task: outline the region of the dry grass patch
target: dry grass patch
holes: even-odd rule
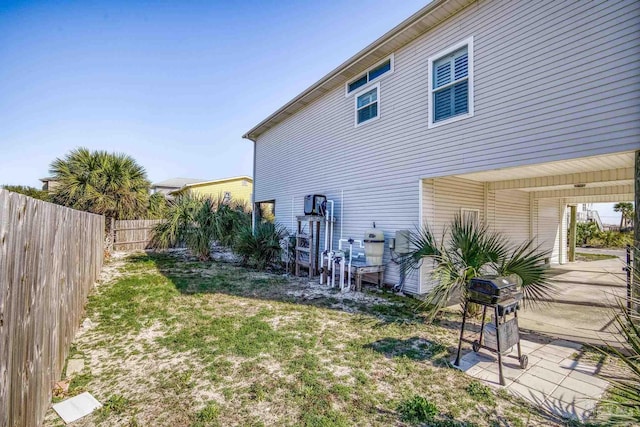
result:
[[[107,406],[73,425],[82,426],[203,426],[216,425],[281,426],[285,425],[334,426],[366,425],[371,426],[410,425],[424,413],[430,417],[430,425],[548,425],[552,423],[518,401],[490,390],[482,399],[468,392],[472,379],[447,364],[456,342],[457,330],[423,323],[414,300],[383,293],[343,294],[305,281],[244,269],[232,263],[217,261],[201,263],[179,254],[144,254],[110,260],[112,278],[106,277],[91,297],[86,311],[90,321],[74,342],[75,352],[86,360],[86,371],[67,396],[87,389]],[[45,423],[49,426],[61,424],[52,412]]]

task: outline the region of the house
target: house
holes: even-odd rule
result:
[[[549,263],[567,263],[567,209],[578,203],[612,202],[634,198],[634,167],[640,154],[640,2],[632,0],[554,1],[435,0],[363,49],[243,135],[254,142],[254,201],[274,204],[276,220],[293,230],[295,215],[302,214],[305,194],[323,194],[334,201],[337,220],[335,238],[360,238],[373,222],[384,231],[387,244],[397,231],[429,223],[437,235],[456,213],[469,212],[516,242],[531,238],[551,253]],[[427,292],[432,285],[425,272],[407,279],[405,290],[417,294]],[[386,282],[398,283],[399,272],[385,247]]]
[[[56,186],[59,184],[57,179],[52,177],[47,177],[43,178],[38,179],[43,183],[42,188],[42,190],[51,193],[55,190]]]
[[[150,187],[151,194],[159,193],[163,194],[168,195],[172,192],[180,189],[184,186],[188,184],[195,183],[204,181],[202,179],[182,178],[172,178],[160,182],[152,183]]]
[[[253,179],[248,176],[240,176],[207,181],[201,181],[185,184],[180,188],[169,193],[174,196],[186,192],[202,196],[220,197],[224,200],[232,200],[236,202],[247,203],[250,207],[253,193]]]

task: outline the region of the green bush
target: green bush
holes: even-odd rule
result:
[[[588,223],[578,223],[576,227],[576,241],[578,245],[585,245],[599,247],[624,247],[628,244],[633,244],[633,232],[605,231],[600,231],[595,223],[590,222]]]
[[[224,246],[232,246],[240,230],[246,228],[250,223],[250,215],[243,206],[230,202],[224,202],[222,198],[200,197],[188,194],[184,194],[177,197],[167,208],[163,222],[154,227],[154,236],[151,243],[153,247],[164,249],[184,244],[202,260],[210,259],[211,244],[216,241]]]
[[[611,385],[607,398],[603,400],[603,411],[609,425],[640,425],[640,316],[636,310],[626,308],[626,301],[619,297],[618,301],[618,308],[613,314],[613,319],[618,332],[625,340],[627,345],[624,353],[607,343],[607,352],[601,350],[605,355],[610,354],[615,357],[628,368],[629,374],[622,378],[607,378]],[[640,299],[632,298],[632,306],[636,307],[640,306]],[[634,268],[634,275],[640,274]]]
[[[624,247],[627,245],[633,245],[633,233],[623,233],[615,231],[604,231],[606,232],[601,232],[595,237],[589,240],[589,245],[598,247],[615,248],[619,248]]]
[[[600,232],[595,222],[588,222],[584,223],[576,223],[576,241],[578,245],[588,245],[590,240],[594,238],[598,237]],[[570,233],[570,230],[567,230],[568,234]]]
[[[257,224],[254,232],[249,225],[240,230],[237,236],[234,247],[234,251],[242,257],[244,264],[251,265],[259,269],[264,269],[269,265],[279,260],[282,249],[279,242],[286,236],[286,229],[280,225],[266,222]]]
[[[439,412],[436,405],[425,398],[415,394],[412,398],[402,400],[398,406],[398,411],[400,414],[402,420],[411,424],[418,424],[433,420],[434,418]]]
[[[28,186],[14,185],[3,185],[2,188],[9,191],[25,195],[36,199],[45,201],[49,202],[51,198],[50,197],[48,192],[43,190]]]

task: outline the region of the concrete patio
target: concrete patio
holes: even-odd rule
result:
[[[514,346],[510,354],[516,357],[503,357],[503,374],[506,382],[505,389],[537,406],[563,418],[574,418],[582,421],[589,417],[608,386],[608,382],[596,376],[598,367],[582,363],[573,358],[580,350],[582,345],[564,340],[556,340],[549,343],[521,340],[522,352],[528,356],[529,362],[526,369],[521,369],[517,357],[517,351]],[[468,350],[461,359],[459,368],[471,376],[499,388],[497,355],[481,348],[478,353]]]
[[[521,309],[519,313],[519,322],[520,328],[550,337],[585,343],[601,345],[605,342],[619,347],[619,337],[612,321],[612,309],[617,306],[616,298],[626,296],[626,275],[622,270],[624,262],[619,258],[596,261],[571,263],[555,266],[551,269],[552,281],[558,291],[551,299],[541,305]]]

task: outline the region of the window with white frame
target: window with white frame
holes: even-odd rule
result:
[[[464,220],[470,220],[474,222],[475,224],[479,224],[480,220],[480,210],[478,209],[461,208],[460,211],[461,218]]]
[[[434,56],[429,59],[429,127],[468,117],[473,116],[473,38],[470,38]]]
[[[392,54],[389,58],[377,64],[356,78],[346,84],[345,96],[360,88],[377,79],[386,73],[393,72],[394,63],[394,58]]]
[[[373,120],[379,118],[379,83],[373,87],[355,95],[355,108],[356,112],[355,123],[356,127],[362,124]]]

